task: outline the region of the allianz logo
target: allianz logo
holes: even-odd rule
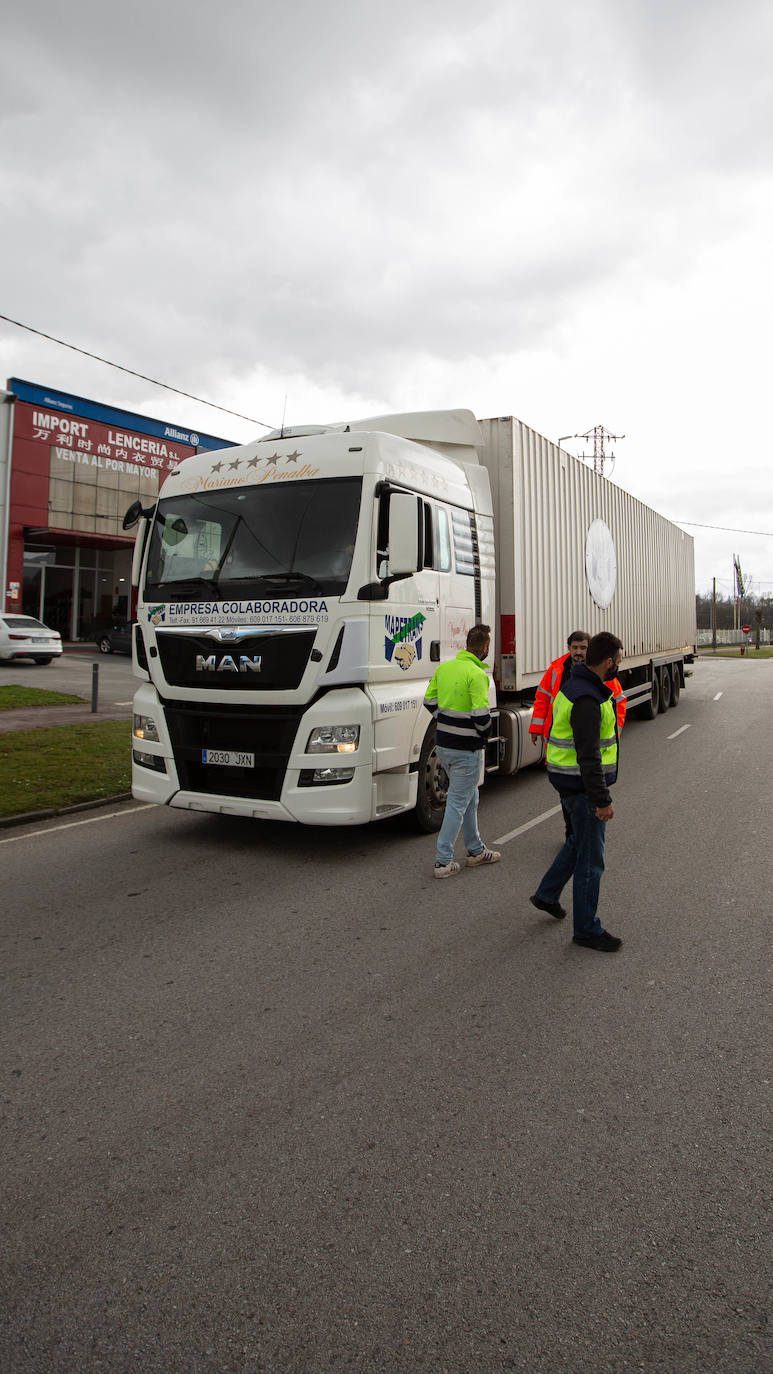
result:
[[[213,654],[207,656],[199,654],[195,658],[195,672],[228,672],[248,674],[261,672],[261,655],[241,655],[237,658],[228,654],[220,656]]]

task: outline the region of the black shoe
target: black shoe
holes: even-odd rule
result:
[[[599,934],[588,936],[573,936],[573,942],[592,949],[604,952],[616,952],[621,946],[622,940],[605,930]]]
[[[548,913],[557,919],[562,919],[566,917],[567,911],[557,902],[545,902],[535,896],[531,896],[529,900],[533,906]]]

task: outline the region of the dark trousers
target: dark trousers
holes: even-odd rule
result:
[[[596,808],[585,793],[562,796],[562,804],[568,811],[572,829],[559,853],[543,877],[534,895],[544,902],[557,902],[567,882],[573,879],[573,923],[575,936],[588,936],[602,933],[603,927],[597,915],[601,879],[605,865],[604,860],[606,823],[595,816]]]

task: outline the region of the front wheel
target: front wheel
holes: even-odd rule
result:
[[[102,654],[110,654],[112,651],[112,647],[111,642],[108,636],[102,636],[97,642],[99,650]]]
[[[427,732],[421,750],[418,772],[418,784],[417,799],[414,810],[414,817],[419,828],[426,833],[436,833],[442,825],[448,788],[448,777],[437,755],[434,724]]]

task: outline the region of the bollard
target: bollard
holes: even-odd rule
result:
[[[92,667],[92,682],[91,705],[91,712],[96,714],[98,707],[98,689],[99,667],[98,663],[94,663]]]

